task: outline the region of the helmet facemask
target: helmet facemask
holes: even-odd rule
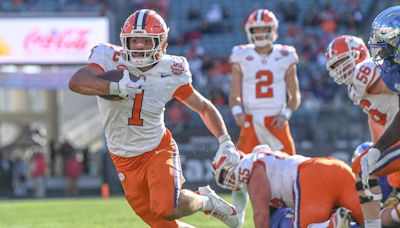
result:
[[[218,170],[214,170],[214,176],[216,181],[219,186],[225,189],[234,190],[234,191],[238,189],[235,171],[236,169],[236,167],[228,170],[224,168]]]
[[[246,27],[246,31],[248,38],[249,42],[253,44],[257,47],[264,47],[272,44],[277,38],[277,28],[272,24],[274,23],[257,23],[257,22],[252,25],[247,25]],[[255,30],[259,28],[262,28],[269,31],[263,32],[256,32]]]
[[[152,65],[156,63],[160,60],[160,56],[161,56],[165,53],[165,49],[167,45],[166,41],[167,36],[167,32],[160,34],[137,33],[125,34],[121,33],[120,37],[122,46],[125,52],[127,65],[131,65],[134,67],[144,67]],[[150,49],[138,50],[140,49],[131,49],[130,44],[130,39],[134,38],[151,38],[152,46]]]
[[[371,36],[368,44],[374,63],[378,66],[385,72],[389,72],[389,71],[393,70],[393,60],[395,57],[396,51],[395,53],[395,48],[391,45],[383,41],[384,39],[384,34],[376,34]],[[400,47],[398,42],[396,49]],[[386,61],[385,65],[384,66],[384,61]]]
[[[400,5],[390,7],[379,13],[372,23],[370,36],[368,44],[370,49],[371,54],[376,65],[380,67],[383,72],[387,72],[395,70],[397,71],[400,65],[400,52],[399,48],[400,42]]]
[[[350,51],[341,53],[341,54],[331,57],[327,62],[326,67],[329,73],[329,74],[334,80],[337,84],[350,84],[352,76],[354,73],[356,65],[356,61],[355,60],[359,58],[360,53],[358,51],[352,50]]]

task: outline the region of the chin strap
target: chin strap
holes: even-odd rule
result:
[[[382,199],[382,194],[380,193],[374,194],[376,193],[372,193],[370,189],[376,186],[379,186],[378,180],[376,179],[372,179],[374,180],[368,180],[368,184],[366,185],[365,185],[360,181],[359,180],[356,184],[356,190],[359,191],[364,191],[365,195],[366,196],[359,196],[360,202],[362,204],[373,201],[381,201]]]

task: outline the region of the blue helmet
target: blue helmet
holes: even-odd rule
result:
[[[388,72],[399,66],[400,62],[400,41],[400,6],[393,6],[383,11],[377,16],[373,22],[371,27],[371,31],[369,41],[369,45],[370,51],[374,61],[384,72]]]
[[[358,146],[357,147],[354,151],[353,153],[352,162],[353,162],[355,158],[356,158],[363,152],[369,148],[373,146],[373,143],[369,141],[363,143]]]

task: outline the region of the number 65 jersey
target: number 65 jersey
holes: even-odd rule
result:
[[[352,79],[352,83],[348,87],[348,94],[350,98],[353,102],[361,107],[365,113],[369,115],[370,123],[368,124],[375,124],[379,125],[385,129],[389,126],[399,109],[398,105],[399,103],[397,94],[393,93],[380,93],[372,94],[368,92],[372,85],[381,79],[381,73],[380,68],[376,66],[374,62],[369,58],[358,64],[355,69]],[[373,138],[379,137],[384,132],[370,132],[373,134]]]
[[[264,56],[257,53],[253,44],[248,44],[246,45],[240,45],[233,48],[230,58],[230,63],[237,63],[240,65],[243,77],[242,80],[242,102],[246,113],[252,115],[261,114],[264,116],[274,116],[280,113],[286,104],[287,92],[285,77],[287,71],[290,65],[298,63],[298,57],[295,49],[291,46],[282,45],[274,43],[272,51],[269,55]]]
[[[98,106],[105,132],[108,148],[111,153],[124,157],[133,157],[139,155],[156,148],[159,144],[166,131],[164,120],[164,112],[166,103],[176,97],[185,99],[193,93],[193,89],[191,86],[191,74],[187,60],[183,57],[168,55],[163,55],[159,62],[150,70],[143,72],[136,68],[129,68],[130,73],[138,77],[145,77],[146,79],[142,87],[143,92],[135,95],[135,99],[127,99],[116,101],[112,101],[97,97]],[[92,53],[88,61],[89,65],[94,65],[105,71],[115,70],[125,66],[121,47],[109,44],[100,44],[92,49]]]

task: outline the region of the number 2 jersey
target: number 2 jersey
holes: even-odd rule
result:
[[[257,53],[253,44],[248,44],[246,45],[240,45],[233,48],[230,58],[230,62],[239,64],[243,75],[242,82],[242,102],[246,113],[252,115],[261,114],[264,116],[274,116],[280,113],[282,109],[286,106],[287,92],[285,77],[287,71],[292,64],[296,64],[298,61],[298,57],[295,48],[291,46],[282,45],[274,43],[272,51],[269,55],[264,56]]]
[[[281,152],[253,152],[253,153],[246,155],[240,162],[236,169],[237,183],[238,187],[246,190],[250,175],[254,164],[256,163],[260,163],[265,167],[265,171],[270,184],[271,194],[271,205],[277,207],[294,207],[293,196],[293,185],[297,177],[298,166],[303,162],[308,160],[310,158],[299,155],[295,155],[289,156],[288,154]]]
[[[142,94],[137,94],[134,99],[126,99],[119,101],[112,101],[97,97],[98,106],[105,132],[106,139],[109,151],[116,155],[124,157],[131,157],[139,155],[156,148],[159,144],[166,130],[164,119],[164,112],[166,103],[174,98],[179,92],[179,97],[184,99],[190,96],[193,92],[191,85],[191,74],[187,60],[183,57],[168,55],[163,55],[159,62],[151,69],[145,72],[140,71],[136,68],[128,68],[130,73],[138,77],[144,75],[146,79],[142,87],[143,91]],[[93,48],[87,64],[99,67],[104,71],[109,71],[119,69],[125,65],[121,47],[110,44],[104,43]]]
[[[384,127],[385,130],[389,126],[397,112],[399,111],[399,103],[397,94],[393,93],[394,94],[384,93],[372,94],[368,92],[368,89],[381,78],[381,70],[375,64],[370,57],[357,65],[353,75],[351,83],[348,87],[348,94],[351,100],[356,104],[360,105],[365,113],[367,113],[370,117],[375,123]]]

